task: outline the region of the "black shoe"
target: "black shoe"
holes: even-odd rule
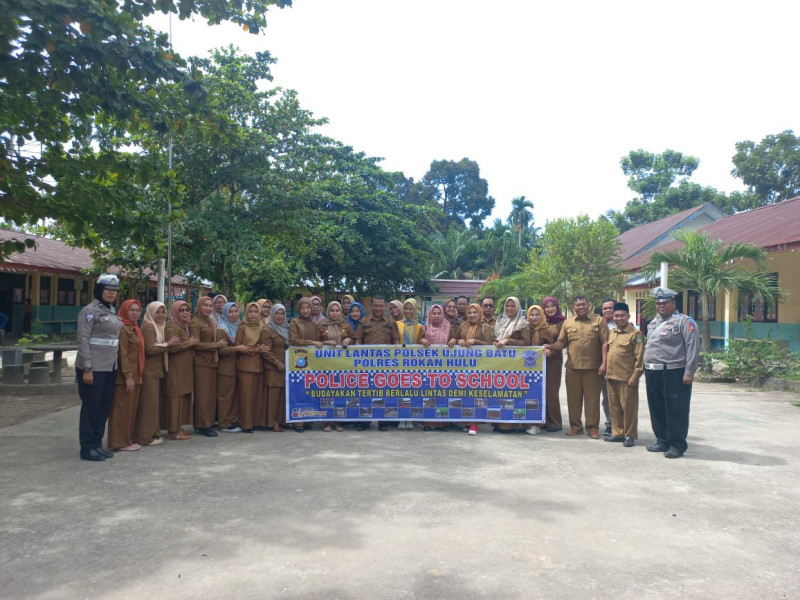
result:
[[[368,424],[359,424],[355,427],[357,427],[357,431],[364,431],[370,428],[370,425]]]
[[[202,429],[201,432],[202,434],[208,437],[217,437],[218,435],[216,431],[212,428],[205,428],[207,429]]]
[[[544,431],[552,433],[553,432],[557,432],[562,430],[562,428],[554,425],[552,425],[544,427]]]
[[[672,446],[664,454],[665,458],[674,459],[679,458],[683,456],[683,452],[679,451],[676,447]]]
[[[605,436],[603,441],[612,442],[625,442],[626,438],[619,436],[613,437],[609,436]]]
[[[97,450],[99,449],[93,449],[86,452],[81,451],[80,456],[81,459],[84,460],[96,462],[105,461],[106,457]]]
[[[253,428],[249,428],[251,429],[242,429],[241,432],[244,433],[249,434],[253,434],[254,431]]]
[[[661,441],[657,441],[655,444],[646,446],[646,449],[651,452],[665,452],[669,450],[669,446]]]
[[[95,450],[102,456],[107,459],[110,459],[114,457],[114,455],[112,452],[108,451],[101,447],[97,447]]]
[[[387,431],[388,429],[389,428],[385,425],[379,425],[379,431]]]
[[[602,435],[605,436],[612,436],[612,431],[610,426],[608,426],[603,430]]]
[[[305,428],[302,426],[294,426],[293,428],[295,432],[300,433],[305,433]]]
[[[624,447],[632,447],[636,444],[635,443],[634,439],[631,437],[626,437],[624,440],[624,444],[623,442]]]

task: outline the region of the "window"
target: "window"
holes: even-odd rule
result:
[[[60,306],[75,306],[75,284],[74,280],[70,279],[59,278],[58,283],[57,304]]]
[[[50,295],[51,277],[40,277],[40,296],[39,303],[41,306],[45,306],[50,305]]]
[[[697,321],[702,321],[702,311],[700,297],[700,293],[693,291],[688,291],[688,309],[686,313]],[[713,296],[709,296],[708,302],[709,320],[714,322],[716,313],[716,297],[712,295]]]
[[[739,294],[739,322],[745,321],[750,316],[753,322],[777,322],[778,318],[778,308],[777,303],[772,306],[768,306],[761,294]],[[778,285],[778,272],[768,274],[775,284]]]

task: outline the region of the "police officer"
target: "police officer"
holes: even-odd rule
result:
[[[76,363],[76,377],[81,403],[79,427],[80,459],[91,461],[104,461],[114,455],[102,448],[102,439],[113,400],[120,330],[123,322],[116,316],[114,304],[118,296],[119,280],[115,275],[105,274],[99,277],[94,287],[94,300],[80,311],[77,322],[78,348]]]
[[[655,444],[647,446],[647,450],[653,452],[663,452],[666,458],[679,458],[686,452],[692,384],[699,357],[698,330],[694,320],[676,310],[675,292],[665,287],[657,287],[651,293],[655,300],[658,314],[649,324],[647,330],[647,342],[644,355],[646,387],[652,427],[657,439]]]

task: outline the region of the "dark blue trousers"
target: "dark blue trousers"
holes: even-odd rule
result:
[[[81,407],[79,425],[79,438],[81,450],[81,454],[87,454],[91,449],[101,447],[107,421],[113,402],[116,371],[108,372],[93,372],[93,382],[90,386],[83,382],[83,371],[76,368],[76,379],[81,400]]]
[[[674,447],[681,452],[685,452],[687,448],[686,438],[688,434],[691,392],[692,384],[685,385],[683,382],[684,368],[658,371],[645,370],[646,389],[652,428],[658,441]]]

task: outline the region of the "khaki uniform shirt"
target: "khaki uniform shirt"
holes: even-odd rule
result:
[[[644,336],[629,323],[624,331],[616,328],[610,330],[609,334],[606,378],[608,379],[627,382],[632,376],[638,379],[642,375],[644,367]]]
[[[215,345],[216,337],[210,319],[206,319],[200,315],[195,315],[192,319],[189,325],[190,336],[199,338],[199,343],[194,346],[193,364],[199,366],[217,368],[218,359],[217,350]]]
[[[356,343],[367,345],[380,345],[401,344],[401,340],[398,327],[395,321],[391,318],[383,317],[379,320],[371,316],[362,319],[356,334]]]
[[[566,367],[574,369],[598,369],[602,364],[602,347],[608,340],[609,331],[604,319],[597,315],[590,314],[583,318],[573,317],[567,318],[564,322],[558,339],[567,349],[567,360]]]

